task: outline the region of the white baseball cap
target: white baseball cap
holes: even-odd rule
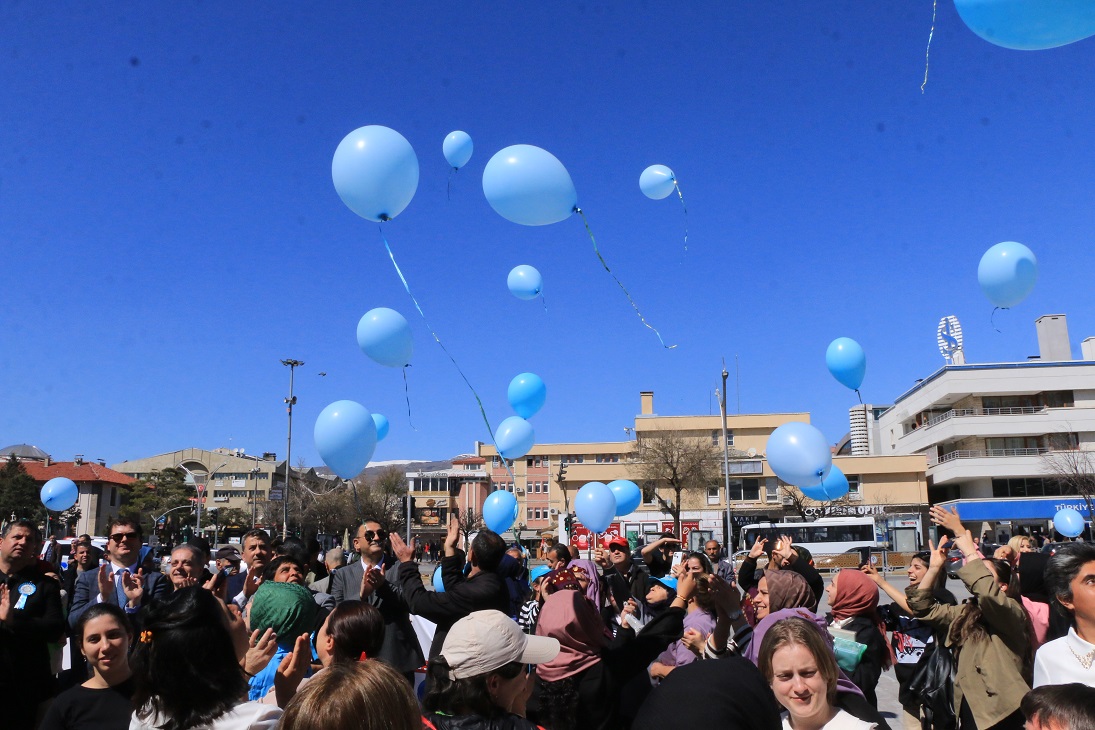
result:
[[[490,673],[510,663],[537,664],[553,660],[560,651],[560,642],[553,638],[527,635],[522,632],[514,620],[497,610],[483,610],[474,612],[456,622],[451,628],[443,644],[441,652],[449,667],[451,680],[464,679]]]

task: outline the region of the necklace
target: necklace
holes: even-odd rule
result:
[[[1085,670],[1090,669],[1095,659],[1095,648],[1084,654],[1078,653],[1072,646],[1071,644],[1066,642],[1070,651]]]

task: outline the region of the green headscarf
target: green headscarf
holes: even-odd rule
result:
[[[280,583],[265,581],[260,586],[252,599],[250,610],[250,630],[264,632],[268,628],[272,628],[278,640],[279,646],[285,640],[291,644],[300,634],[313,632],[317,613],[319,608],[309,590],[302,586],[294,583]]]

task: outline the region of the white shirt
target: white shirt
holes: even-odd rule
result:
[[[1048,642],[1038,649],[1034,664],[1033,687],[1073,683],[1079,683],[1095,687],[1095,646],[1076,635],[1075,628],[1070,628],[1066,636]],[[1086,670],[1081,662],[1080,657],[1092,659]]]
[[[230,711],[215,719],[211,724],[202,726],[202,730],[275,730],[280,720],[283,711],[276,706],[249,701],[236,706]],[[151,717],[144,721],[138,719],[134,712],[129,725],[129,730],[156,730],[164,723],[157,717]]]
[[[823,726],[822,730],[873,730],[877,728],[877,724],[860,720],[844,710],[840,709],[834,717],[827,723]],[[785,715],[782,722],[783,730],[793,730],[789,720],[789,716]]]
[[[118,566],[111,562],[107,562],[112,572],[112,579],[116,587],[116,591],[121,579],[121,574],[127,571],[133,575],[137,575],[138,563],[136,562],[131,566]],[[137,613],[138,609],[130,607],[126,601],[121,606],[127,614]],[[95,599],[95,603],[103,603],[103,598],[101,593],[97,593]]]

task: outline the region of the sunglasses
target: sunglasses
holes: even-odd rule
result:
[[[628,548],[618,545],[612,545],[608,548],[610,552],[629,552]]]
[[[376,531],[368,530],[364,531],[364,539],[368,542],[379,541],[383,541],[389,537],[389,533],[382,529]]]
[[[135,532],[117,532],[119,533],[114,533],[109,536],[111,540],[117,543],[120,543],[128,539],[136,539],[140,536]]]

